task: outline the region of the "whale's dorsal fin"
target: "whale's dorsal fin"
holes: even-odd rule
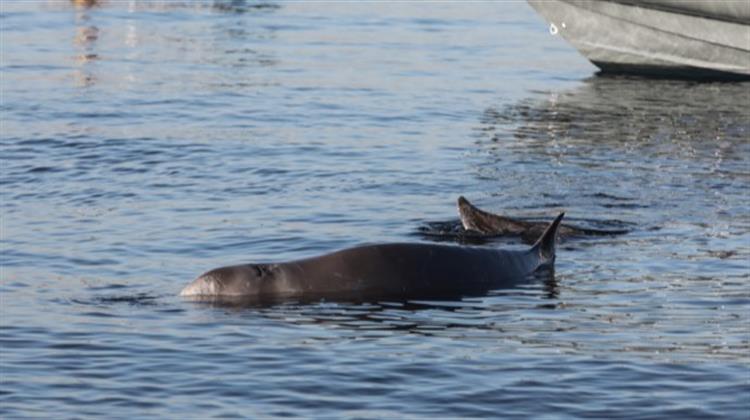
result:
[[[486,212],[478,208],[471,203],[464,197],[460,196],[457,201],[458,210],[461,222],[465,230],[470,230],[489,235],[521,234],[529,227],[523,222],[506,217]]]
[[[532,251],[538,252],[543,263],[552,263],[555,259],[555,247],[558,228],[565,214],[564,212],[561,212],[547,227],[532,248]]]

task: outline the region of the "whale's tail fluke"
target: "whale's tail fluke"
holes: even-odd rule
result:
[[[499,215],[486,212],[478,208],[471,203],[464,197],[460,196],[457,201],[458,210],[461,222],[465,230],[478,232],[487,235],[496,235],[521,234],[529,227],[523,222]]]
[[[554,262],[555,258],[555,247],[558,228],[565,214],[564,212],[561,212],[549,226],[545,230],[532,248],[532,251],[538,252],[541,259],[542,264],[550,264]]]

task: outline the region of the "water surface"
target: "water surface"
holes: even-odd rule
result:
[[[747,418],[750,412],[750,198],[749,85],[603,77],[563,41],[548,34],[545,23],[523,2],[480,3],[110,2],[89,8],[66,2],[7,1],[0,5],[2,88],[0,331],[0,416],[5,417],[254,417],[291,415],[305,417],[519,417]],[[628,227],[628,235],[571,239],[559,245],[555,280],[453,301],[287,303],[262,307],[211,306],[182,301],[175,294],[198,273],[220,265],[305,257],[365,242],[430,241],[417,233],[420,225],[456,219],[455,199],[463,194],[482,208],[515,216],[548,219],[563,209],[573,223]],[[512,237],[482,246],[524,247]]]

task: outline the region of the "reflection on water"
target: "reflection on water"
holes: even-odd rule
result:
[[[703,83],[618,77],[592,77],[572,89],[553,92],[541,92],[512,104],[485,109],[477,132],[479,149],[489,158],[477,168],[477,178],[498,183],[504,192],[494,194],[502,197],[512,184],[531,186],[525,193],[534,199],[528,202],[529,208],[580,206],[579,211],[571,215],[607,219],[615,218],[638,224],[645,230],[656,228],[677,218],[698,223],[716,222],[716,216],[732,224],[744,220],[747,227],[750,217],[736,206],[736,198],[748,204],[747,194],[741,194],[742,185],[750,179],[746,158],[750,155],[750,117],[744,104],[750,103],[750,83]]]
[[[266,11],[272,11],[281,7],[280,5],[273,2],[246,0],[223,0],[201,1],[159,0],[140,1],[134,0],[69,0],[75,9],[89,9],[101,7],[105,7],[113,9],[124,6],[131,12],[137,11],[154,10],[160,11],[181,10],[190,10],[197,11],[206,10],[220,13],[239,14]]]
[[[677,153],[680,158],[714,157],[718,167],[723,159],[739,159],[746,148],[750,127],[750,117],[744,104],[750,103],[750,83],[706,83],[600,76],[585,80],[580,87],[568,91],[544,93],[544,100],[533,97],[501,109],[487,108],[481,118],[482,129],[490,135],[492,141],[506,141],[493,133],[499,125],[511,128],[517,147],[530,148],[529,152],[548,153],[553,156],[568,152],[569,147],[617,147],[630,151],[639,149],[657,154]]]
[[[97,49],[97,41],[99,38],[99,28],[93,24],[92,17],[87,10],[98,5],[97,0],[74,0],[74,4],[78,6],[75,17],[75,26],[76,32],[74,38],[74,44],[76,49],[74,77],[77,87],[88,87],[92,86],[96,83],[97,79],[95,72],[95,62],[100,58]]]
[[[278,63],[273,53],[252,46],[273,39],[276,29],[257,26],[248,21],[248,14],[269,13],[279,9],[279,4],[236,0],[205,2],[182,2],[164,1],[142,2],[135,1],[109,2],[98,0],[70,0],[74,12],[75,32],[73,36],[73,77],[76,88],[91,88],[104,79],[122,86],[127,86],[142,78],[140,67],[161,61],[168,62],[176,59],[175,52],[196,66],[193,70],[199,70],[200,66],[217,66],[219,70],[206,68],[202,82],[209,88],[244,89],[267,85],[268,82],[254,80],[253,68],[274,66]],[[158,13],[167,13],[175,10],[183,11],[190,10],[227,15],[227,19],[203,28],[199,32],[176,35],[167,30],[154,31],[148,18],[159,20]],[[143,51],[162,43],[171,44],[172,51],[153,57],[144,55]],[[125,10],[122,21],[113,25],[112,16],[101,15],[104,10]],[[245,78],[253,81],[243,82]]]
[[[71,1],[75,7],[82,9],[87,9],[99,6],[103,3],[101,0],[71,0]]]

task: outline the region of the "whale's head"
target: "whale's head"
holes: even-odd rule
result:
[[[267,278],[267,269],[264,265],[250,264],[248,265],[241,265],[218,268],[207,272],[201,275],[185,287],[180,293],[181,296],[190,297],[247,296],[259,295]]]

